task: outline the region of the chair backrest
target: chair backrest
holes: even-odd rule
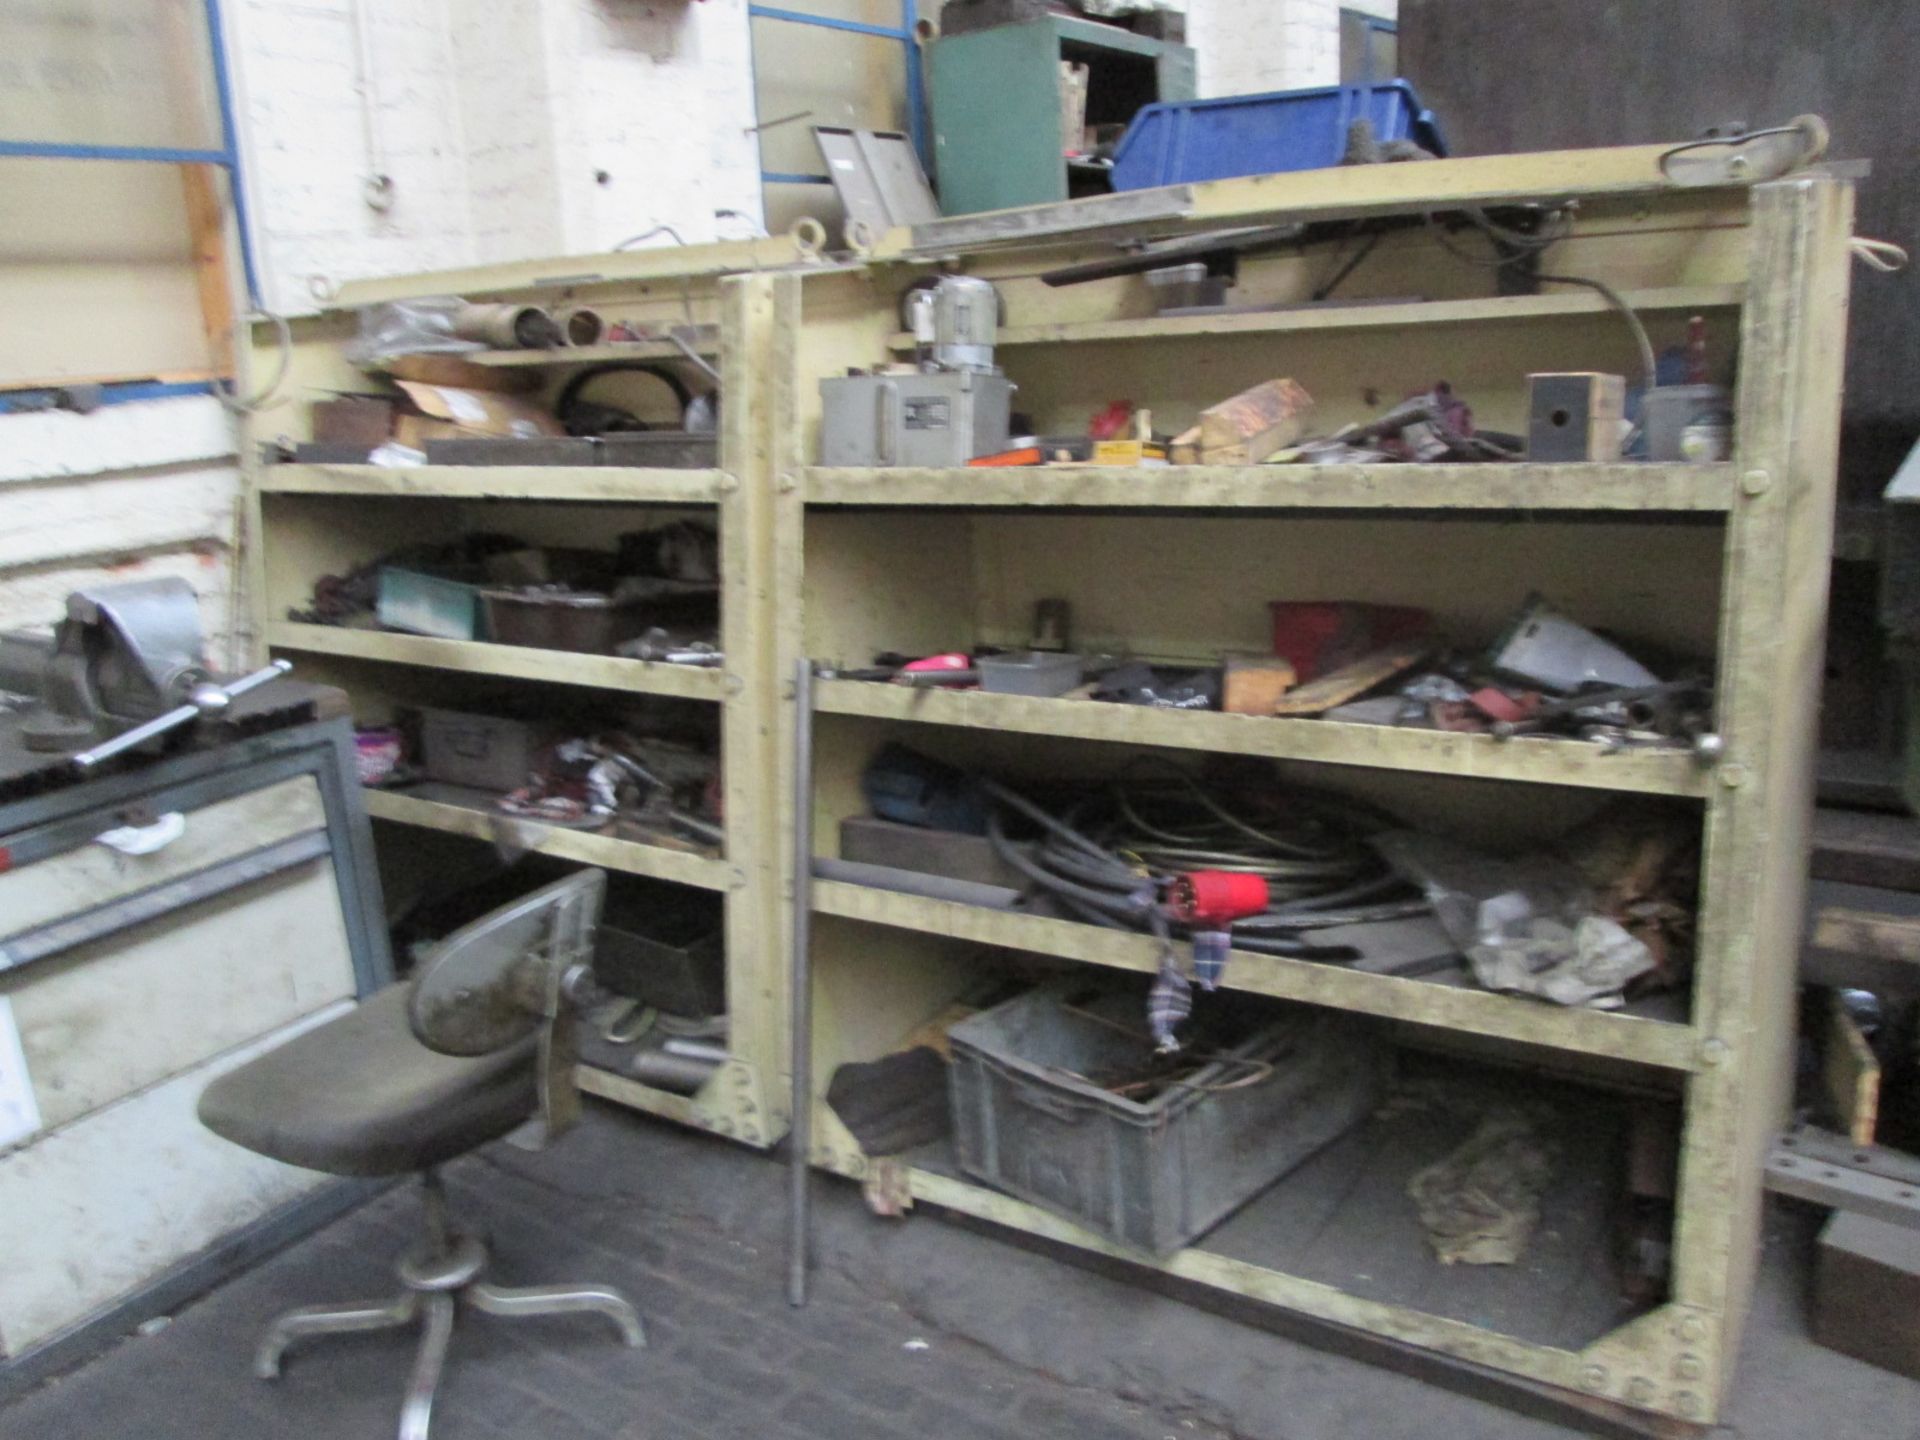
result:
[[[576,965],[590,965],[607,876],[599,869],[583,869],[469,923],[433,947],[419,966],[409,1000],[409,1020],[415,1035],[427,1047],[446,1054],[469,1056],[487,1054],[525,1042],[556,1018],[564,999],[559,988]]]

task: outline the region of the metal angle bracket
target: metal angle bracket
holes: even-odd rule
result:
[[[1802,1127],[1780,1137],[1770,1152],[1765,1169],[1765,1186],[1774,1192],[1909,1227],[1920,1228],[1920,1165],[1879,1147],[1853,1147],[1842,1137]]]
[[[951,217],[912,226],[909,256],[920,257],[1058,237],[1083,237],[1095,231],[1147,222],[1186,219],[1194,213],[1195,199],[1192,187],[1181,185],[970,215]]]

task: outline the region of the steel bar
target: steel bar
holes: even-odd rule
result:
[[[804,657],[797,662],[794,683],[794,824],[791,878],[792,906],[792,952],[790,968],[791,1077],[791,1126],[789,1140],[790,1222],[788,1296],[791,1305],[798,1307],[806,1304],[810,1239],[809,1176],[811,1141],[811,1000],[810,962],[811,874],[813,811],[813,664]]]

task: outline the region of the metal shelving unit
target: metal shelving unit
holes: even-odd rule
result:
[[[554,828],[531,837],[542,853],[724,893],[736,1062],[691,1100],[590,1071],[588,1089],[655,1114],[764,1146],[786,1130],[794,673],[800,658],[857,666],[884,649],[918,653],[1024,640],[1036,598],[1069,598],[1082,645],[1199,661],[1267,647],[1266,599],[1333,597],[1425,606],[1461,633],[1491,635],[1533,587],[1587,622],[1715,660],[1720,755],[1407,730],[822,681],[814,687],[815,855],[837,853],[837,821],[865,811],[860,771],[889,739],[1018,778],[1105,773],[1121,755],[1243,756],[1480,838],[1546,836],[1627,797],[1685,814],[1704,839],[1697,964],[1687,990],[1612,1013],[1561,1008],[1447,979],[1398,977],[1251,953],[1232,957],[1228,989],[1372,1017],[1403,1045],[1536,1071],[1600,1094],[1625,1084],[1683,1113],[1669,1294],[1625,1312],[1585,1281],[1606,1238],[1573,1225],[1536,1267],[1466,1276],[1430,1263],[1406,1214],[1389,1265],[1310,1240],[1289,1179],[1200,1244],[1158,1261],[1119,1249],[1072,1222],[966,1179],[945,1154],[869,1157],[818,1098],[838,1063],[883,1056],[1006,953],[1140,973],[1157,955],[1142,937],[821,879],[812,886],[813,1162],[887,1192],[1556,1390],[1596,1408],[1705,1425],[1718,1415],[1753,1286],[1765,1150],[1785,1109],[1831,514],[1852,186],[1816,171],[1750,189],[1675,190],[1648,147],[1305,172],[1157,192],[1153,219],[1075,229],[1094,202],[954,221],[882,237],[865,265],[825,265],[773,240],[367,282],[346,303],[434,293],[572,299],[640,324],[718,323],[726,394],[720,466],[708,471],[271,466],[254,470],[250,584],[260,643],[345,686],[367,719],[399,700],[481,682],[663,696],[721,707],[726,764],[725,860]],[[1318,398],[1317,425],[1361,419],[1444,377],[1490,428],[1522,430],[1528,372],[1573,369],[1636,373],[1637,351],[1622,320],[1588,292],[1497,296],[1491,272],[1454,266],[1419,217],[1432,212],[1580,198],[1554,270],[1608,280],[1639,308],[1657,346],[1679,342],[1691,313],[1707,315],[1711,363],[1740,373],[1731,463],[852,471],[818,467],[818,380],[895,354],[901,291],[938,266],[954,265],[1000,286],[1012,326],[1002,359],[1041,431],[1070,432],[1119,395],[1150,404],[1163,431],[1252,382],[1292,374]],[[448,538],[470,523],[600,537],[642,515],[717,514],[722,540],[725,668],[685,673],[618,659],[311,626],[285,618],[314,581],[410,537]],[[1238,287],[1251,316],[1157,318],[1138,278],[1049,290],[1041,271],[1110,256],[1115,240],[1366,216],[1405,216],[1343,285],[1339,304],[1304,308],[1330,270],[1323,250],[1248,257]],[[388,835],[489,839],[494,821],[465,794],[434,791],[369,797]],[[352,329],[338,314],[300,325],[290,386],[296,399],[365,385],[338,353]],[[1405,1179],[1345,1142],[1331,1164],[1401,1204]],[[299,428],[294,407],[256,426],[261,435]],[[550,390],[578,355],[538,360]],[[1316,1194],[1346,1194],[1321,1168]]]
[[[415,466],[256,464],[250,470],[251,579],[259,652],[291,656],[302,674],[344,687],[361,722],[383,722],[399,704],[458,704],[470,690],[532,698],[561,686],[571,702],[646,698],[716,707],[723,760],[725,844],[720,854],[501,817],[488,793],[441,784],[367,792],[367,807],[385,838],[407,836],[402,848],[501,844],[570,862],[718,893],[724,901],[730,1060],[691,1098],[652,1088],[614,1071],[583,1065],[581,1086],[625,1105],[763,1148],[786,1130],[784,1001],[772,948],[778,885],[756,811],[758,798],[774,781],[775,760],[758,699],[767,689],[762,598],[755,584],[769,518],[764,492],[737,483],[738,468],[755,443],[749,426],[760,382],[741,344],[718,347],[728,407],[717,468]],[[478,526],[554,542],[603,547],[619,532],[676,517],[713,518],[720,538],[722,666],[680,666],[599,655],[315,624],[287,618],[322,574],[340,574],[409,540],[447,540]],[[695,318],[752,342],[744,317],[715,286],[714,272],[753,261],[754,247],[701,247],[689,272],[662,288],[651,273],[597,282],[592,302],[615,319],[666,326]],[[339,354],[346,332],[335,315],[298,323],[288,390],[297,402],[368,384]],[[483,354],[483,362],[540,368],[548,390],[563,384],[572,367],[604,358],[671,360],[655,346]],[[569,289],[531,285],[511,269],[461,277],[470,294],[511,289],[556,303]],[[302,438],[305,406],[296,402],[255,423],[256,436]],[[431,294],[442,277],[416,277]]]
[[[840,819],[865,812],[860,772],[890,740],[1018,779],[1102,774],[1127,754],[1261,756],[1288,775],[1452,825],[1467,838],[1550,836],[1618,797],[1647,797],[1696,823],[1703,843],[1696,968],[1687,990],[1608,1014],[1484,991],[1459,978],[1398,978],[1294,959],[1235,953],[1227,988],[1375,1017],[1413,1048],[1662,1097],[1682,1115],[1669,1293],[1634,1307],[1591,1290],[1605,1231],[1565,1237],[1539,1265],[1469,1275],[1432,1262],[1387,1157],[1340,1153],[1377,1199],[1403,1206],[1394,1264],[1340,1233],[1341,1205],[1307,1215],[1290,1176],[1200,1243],[1160,1260],[1120,1248],[1074,1222],[969,1180],[938,1147],[891,1159],[867,1155],[819,1097],[838,1064],[885,1055],[1009,951],[1122,971],[1152,972],[1159,952],[1149,937],[819,878],[812,884],[812,1160],[899,1203],[901,1196],[1557,1390],[1587,1408],[1703,1424],[1718,1415],[1753,1285],[1765,1147],[1785,1110],[1831,512],[1852,196],[1847,180],[1812,172],[1749,189],[1673,190],[1649,147],[1307,173],[1189,187],[1168,220],[1075,233],[1071,206],[1007,214],[972,232],[894,232],[867,272],[739,278],[775,332],[764,474],[776,503],[771,579],[782,676],[800,660],[859,667],[878,654],[1022,643],[1036,598],[1069,599],[1080,649],[1134,640],[1136,653],[1197,661],[1265,647],[1263,600],[1336,597],[1425,606],[1461,632],[1490,634],[1528,588],[1544,589],[1589,622],[1714,659],[1720,756],[1703,761],[1680,749],[1612,753],[1578,741],[1476,736],[820,680],[813,696],[814,855],[836,855]],[[1493,296],[1491,272],[1460,272],[1418,223],[1390,233],[1351,281],[1345,303],[1237,316],[1157,319],[1137,278],[1047,290],[1039,272],[1111,255],[1113,241],[1214,228],[1577,198],[1582,202],[1553,268],[1610,281],[1641,313],[1658,346],[1680,341],[1689,314],[1707,314],[1715,365],[1739,364],[1736,456],[1724,465],[1353,466],[1231,469],[840,470],[818,467],[818,381],[898,349],[897,296],[938,263],[996,281],[1008,306],[1003,362],[1041,433],[1067,433],[1118,395],[1152,405],[1158,429],[1178,430],[1212,400],[1281,373],[1304,382],[1331,427],[1446,377],[1488,427],[1524,431],[1525,375],[1550,369],[1637,372],[1627,326],[1591,293]],[[1240,289],[1254,304],[1307,301],[1328,263],[1311,250],[1245,262]],[[1338,1195],[1318,1161],[1304,1190]]]

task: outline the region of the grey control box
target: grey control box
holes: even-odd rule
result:
[[[821,464],[832,467],[957,467],[972,459],[1004,450],[1008,445],[1014,384],[1003,376],[966,371],[852,375],[821,381],[822,415]]]

